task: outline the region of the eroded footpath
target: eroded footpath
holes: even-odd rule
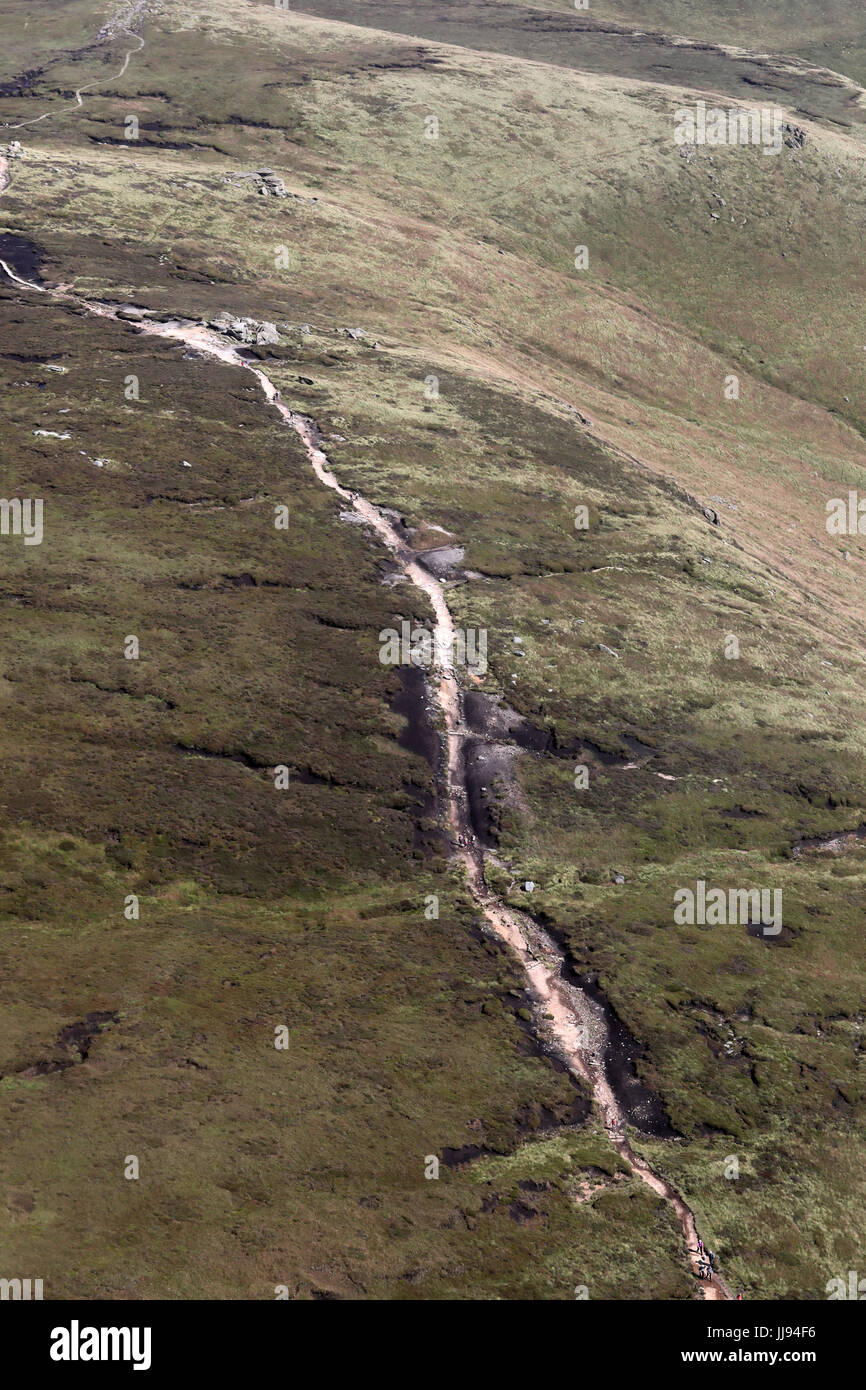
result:
[[[610,1039],[605,1009],[585,991],[567,979],[565,956],[553,938],[526,914],[512,910],[492,893],[485,879],[485,852],[472,827],[465,775],[464,747],[467,731],[463,716],[462,693],[454,667],[442,660],[431,674],[431,689],[442,720],[446,804],[455,855],[463,862],[468,888],[491,933],[507,947],[521,964],[533,1004],[535,1034],[591,1091],[610,1142],[631,1171],[675,1211],[696,1285],[696,1296],[714,1300],[731,1298],[730,1290],[718,1273],[701,1280],[697,1230],[692,1212],[675,1188],[635,1152],[626,1135],[627,1119],[606,1071],[605,1061]],[[422,565],[385,514],[361,494],[342,485],[331,468],[317,424],[308,416],[290,409],[265,371],[208,327],[191,320],[148,321],[143,310],[142,321],[123,325],[138,334],[174,340],[200,355],[252,373],[265,398],[300,437],[317,479],[352,507],[389,551],[406,578],[427,596],[433,613],[434,651],[447,654],[453,650],[454,626],[442,583]],[[50,288],[24,279],[0,258],[0,266],[13,283],[58,301],[70,303],[97,317],[119,320],[116,306],[79,297],[63,287]],[[8,170],[0,159],[0,192],[8,183]]]

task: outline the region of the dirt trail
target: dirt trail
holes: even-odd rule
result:
[[[534,1002],[536,1032],[590,1088],[597,1103],[605,1130],[618,1153],[640,1179],[672,1206],[678,1218],[694,1275],[699,1274],[698,1237],[693,1214],[676,1190],[633,1150],[625,1136],[626,1119],[605,1075],[604,1056],[608,1036],[602,1009],[586,993],[563,979],[564,957],[556,942],[530,918],[508,908],[490,892],[485,879],[483,850],[471,827],[464,773],[462,693],[452,666],[442,659],[433,674],[434,692],[444,723],[447,803],[451,830],[466,871],[468,886],[493,932],[521,961]],[[434,646],[441,655],[453,649],[454,625],[442,585],[415,557],[385,514],[360,494],[341,485],[332,470],[315,421],[286,407],[276,387],[261,368],[248,363],[219,337],[202,326],[180,322],[141,325],[141,332],[174,339],[224,362],[245,367],[256,378],[266,398],[301,437],[316,476],[361,515],[394,556],[407,578],[427,595],[434,611]],[[713,1300],[732,1297],[721,1276],[714,1275],[699,1285],[703,1298]]]
[[[148,0],[134,0],[134,4],[125,6],[108,21],[99,32],[96,42],[110,42],[123,33],[138,42],[138,48],[130,48],[125,54],[122,66],[112,79],[97,78],[75,90],[75,101],[72,105],[55,108],[46,112],[39,116],[14,124],[4,122],[0,123],[3,129],[18,130],[82,106],[82,93],[109,80],[116,81],[125,74],[132,54],[141,51],[145,45],[145,40],[139,35],[132,32],[130,26],[141,21],[145,16]]]
[[[443,719],[448,816],[457,854],[465,866],[468,887],[495,936],[507,945],[522,965],[533,1002],[536,1033],[591,1090],[610,1141],[634,1174],[671,1205],[678,1218],[693,1274],[699,1276],[698,1238],[693,1214],[676,1190],[633,1150],[626,1137],[626,1118],[606,1076],[604,1061],[608,1030],[602,1006],[564,978],[565,957],[553,938],[528,916],[508,908],[489,889],[484,874],[484,851],[472,828],[464,771],[463,743],[466,736],[461,691],[451,660],[442,655],[453,650],[454,625],[441,582],[421,564],[384,513],[359,493],[340,484],[322,447],[322,438],[314,420],[289,408],[266,373],[216,333],[198,323],[182,320],[163,322],[146,321],[124,324],[142,335],[172,339],[205,356],[251,372],[267,400],[300,436],[317,479],[351,506],[385,544],[408,579],[428,596],[434,615],[433,637],[439,658],[432,675],[433,692]],[[96,301],[88,301],[62,288],[51,289],[24,281],[1,260],[0,265],[15,283],[63,302],[73,303],[96,316],[117,320],[115,307]],[[727,1299],[732,1296],[722,1277],[701,1278],[695,1292],[707,1300]]]

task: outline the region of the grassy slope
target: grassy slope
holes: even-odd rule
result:
[[[809,0],[594,0],[579,17],[603,24],[612,21],[625,27],[671,35],[679,35],[724,46],[745,48],[754,52],[794,54],[814,64],[840,72],[863,84],[866,79],[866,22],[861,9],[845,0],[828,0],[818,7]],[[504,0],[510,5],[574,17],[575,0],[535,0],[529,7],[520,0]]]
[[[416,847],[416,797],[430,782],[425,765],[396,744],[402,721],[387,711],[393,677],[367,655],[392,608],[372,551],[355,528],[338,525],[331,501],[310,480],[291,435],[274,429],[232,372],[189,363],[162,346],[144,349],[125,331],[38,306],[19,308],[5,295],[3,315],[17,350],[3,361],[4,391],[12,413],[4,462],[7,486],[46,493],[46,537],[40,550],[10,549],[5,579],[3,916],[7,966],[3,985],[4,1259],[11,1267],[39,1267],[52,1296],[268,1297],[284,1281],[295,1295],[441,1296],[453,1291],[567,1298],[579,1280],[612,1294],[657,1225],[655,1205],[630,1186],[614,1195],[617,1240],[580,1250],[597,1216],[567,1199],[568,1168],[611,1163],[591,1134],[560,1144],[548,1191],[520,1223],[507,1214],[522,1166],[480,1184],[473,1172],[444,1169],[439,1184],[423,1180],[424,1156],[473,1143],[510,1153],[539,1125],[586,1111],[574,1088],[533,1053],[515,1012],[525,1003],[510,963],[475,936],[458,886]],[[283,794],[237,754],[268,765],[279,758],[334,778],[331,786],[297,781]],[[684,1291],[675,1233],[662,1224],[653,1286]],[[74,441],[35,441],[29,430],[61,410]],[[142,402],[119,407],[120,384],[131,365],[141,374]],[[271,499],[290,498],[291,533],[278,537],[271,524]],[[122,641],[132,629],[143,643],[139,663],[122,660]],[[443,901],[438,923],[424,920],[425,896],[435,890]],[[97,471],[76,445],[100,449],[112,463]],[[140,1158],[140,1183],[122,1177],[127,1154]],[[274,1050],[274,1026],[289,1025],[290,1050]],[[123,918],[128,893],[140,895],[140,921]],[[90,1015],[116,1016],[88,1041]],[[232,450],[230,477],[222,475],[222,439]],[[181,469],[179,455],[194,455],[194,482]],[[181,754],[178,742],[222,756]],[[245,574],[259,582],[236,587],[228,577]],[[68,374],[45,372],[46,355]],[[82,1022],[78,1042],[62,1031]],[[493,1194],[505,1205],[481,1213]]]
[[[857,588],[863,552],[855,537],[848,562],[823,531],[824,499],[861,480],[862,361],[854,292],[862,243],[861,140],[814,127],[802,156],[727,150],[683,164],[669,138],[678,92],[450,50],[220,3],[203,25],[172,4],[126,79],[69,120],[34,127],[3,216],[49,249],[48,276],[196,314],[226,306],[315,327],[272,372],[286,393],[348,442],[330,446],[342,477],[378,500],[454,530],[481,580],[454,592],[459,613],[490,628],[490,686],[538,722],[615,747],[630,732],[659,750],[646,769],[593,771],[590,794],[574,792],[567,763],[520,760],[528,814],[504,813],[504,852],[542,886],[540,905],[648,1047],[644,1066],[689,1141],[653,1155],[679,1180],[735,1278],[750,1292],[815,1297],[859,1248],[856,1124],[862,1115],[856,858],[818,872],[786,857],[799,835],[856,824],[866,800]],[[645,1241],[654,1212],[627,1184],[586,1206],[569,1200],[569,1171],[581,1152],[524,1145],[516,1166],[448,1174],[461,1193],[437,1222],[421,1214],[435,1185],[401,1180],[416,1153],[474,1141],[473,1116],[505,1147],[530,1100],[567,1104],[568,1087],[530,1058],[512,1072],[518,1025],[496,1017],[496,979],[509,971],[466,936],[465,908],[435,859],[407,871],[414,815],[393,796],[404,772],[374,633],[409,597],[377,586],[374,555],[313,488],[294,447],[227,372],[142,348],[128,332],[71,321],[79,378],[50,378],[36,423],[50,426],[65,393],[77,442],[124,465],[110,475],[29,437],[33,394],[15,396],[17,477],[59,492],[64,548],[37,552],[55,568],[56,602],[33,604],[33,554],[17,552],[13,593],[37,615],[5,676],[16,696],[7,732],[20,768],[6,810],[23,829],[9,845],[29,969],[51,981],[58,956],[57,905],[81,893],[77,857],[96,854],[90,920],[103,923],[131,873],[158,902],[171,1006],[152,999],[152,937],[135,976],[144,927],[118,924],[129,953],[106,965],[91,933],[75,943],[76,978],[101,977],[43,1018],[28,1005],[7,1040],[16,1065],[91,1008],[117,1008],[132,1020],[144,1121],[163,1135],[180,1043],[216,1031],[213,1081],[183,1063],[183,1125],[208,1112],[207,1082],[240,1098],[227,1128],[207,1131],[211,1162],[236,1176],[235,1144],[248,1142],[250,1108],[267,1116],[263,1147],[244,1174],[240,1254],[199,1276],[201,1292],[258,1295],[276,1277],[248,1188],[260,1180],[258,1206],[297,1204],[300,1169],[278,1161],[308,1129],[248,1045],[238,1060],[235,1015],[214,1021],[208,982],[191,1010],[187,982],[202,966],[177,939],[181,920],[225,921],[212,961],[220,980],[254,939],[290,949],[300,901],[325,928],[327,987],[347,957],[366,984],[378,968],[356,927],[372,893],[381,937],[416,984],[414,1062],[392,1079],[402,1108],[424,1114],[424,1139],[396,1120],[379,1158],[361,1137],[384,1103],[375,1078],[406,1008],[389,994],[371,1035],[364,1000],[333,992],[333,1013],[363,1046],[340,1047],[313,1021],[300,1073],[310,1107],[334,1113],[318,1071],[361,1067],[338,1177],[325,1165],[301,1249],[325,1248],[327,1277],[289,1257],[293,1287],[342,1291],[569,1296],[569,1280],[633,1297],[625,1251]],[[181,1144],[151,1201],[167,1206],[159,1237],[122,1209],[130,1186],[97,1162],[111,1206],[74,1284],[112,1291],[132,1277],[106,1254],[124,1220],[136,1263],[148,1241],[154,1288],[188,1294],[178,1220],[223,1221],[191,1146]],[[699,875],[737,884],[783,884],[790,935],[773,948],[732,929],[671,929],[671,892]],[[32,1161],[32,1090],[52,1092],[41,1122],[91,1132],[120,1102],[93,1062],[10,1089],[21,1127],[9,1173]],[[307,767],[338,785],[303,784],[278,820],[264,775],[227,759],[189,760],[176,742]],[[479,1179],[516,1180],[545,1164],[544,1211],[479,1214]],[[282,497],[287,467],[306,524],[292,526],[290,557],[241,496]],[[273,202],[222,182],[223,172],[267,163],[317,203]],[[105,700],[132,611],[149,640],[133,693]],[[418,909],[434,875],[455,906],[449,937],[431,944]],[[433,1028],[460,1096],[422,1091],[424,1031]],[[71,729],[48,794],[39,788],[38,750],[49,716]],[[662,1297],[684,1287],[669,1231],[641,1292]],[[254,974],[243,1018],[267,1022],[289,981]],[[176,458],[194,458],[224,516],[181,507],[202,487],[178,473]],[[766,1250],[766,1212],[782,1205],[795,1219],[784,1251]],[[143,373],[147,433],[117,388],[127,369]],[[27,680],[61,660],[70,677],[35,705]],[[318,964],[294,950],[291,981],[318,999]],[[589,439],[556,403],[564,397],[590,413],[606,446]],[[45,317],[10,309],[40,360]],[[615,1252],[594,1233],[607,1205],[622,1225]],[[678,488],[720,507],[723,529],[710,528]],[[423,980],[445,971],[444,1001],[431,1020]],[[11,1227],[25,1255],[39,1223],[16,1210]],[[362,323],[382,350],[352,345],[333,330]],[[45,1157],[40,1197],[49,1229],[56,1172]],[[117,145],[130,110],[142,117],[143,142]],[[577,538],[571,520],[578,501],[592,506],[592,530]],[[126,1046],[119,1026],[94,1044],[94,1059]],[[591,245],[589,273],[569,269],[575,241]],[[78,1238],[72,1184],[58,1224]],[[257,443],[253,462],[238,457],[235,424]],[[721,1160],[739,1154],[745,1178],[725,1182]],[[739,403],[722,397],[727,371],[745,383]],[[423,117],[440,113],[440,142],[423,141]],[[723,660],[727,632],[740,635],[744,659]],[[347,1212],[357,1210],[358,1252],[347,1252]],[[214,633],[217,658],[201,662],[201,628]],[[388,1200],[358,1206],[379,1174]],[[291,272],[272,268],[277,244],[290,246]],[[328,571],[320,566],[319,524],[329,525]],[[440,400],[425,402],[422,381],[440,375]],[[712,223],[716,191],[737,214]],[[48,928],[35,957],[31,913]],[[69,1279],[53,1226],[56,1278]],[[95,533],[80,541],[80,497]],[[238,589],[226,573],[259,579]]]
[[[555,4],[496,3],[492,0],[387,0],[304,0],[302,11],[321,17],[594,73],[685,85],[747,101],[775,102],[845,127],[864,118],[853,103],[866,71],[866,30],[856,6],[837,0],[846,15],[844,24],[801,1],[794,25],[790,21],[790,6],[785,4],[786,22],[780,25],[776,6],[751,3],[739,23],[729,22],[718,6],[651,5],[642,17],[625,3],[594,3],[579,12],[565,0]]]
[[[861,9],[842,0],[828,0],[819,7],[806,0],[750,0],[746,5],[740,0],[718,0],[695,4],[694,0],[600,0],[594,7],[600,17],[657,28],[719,43],[797,54],[809,61],[848,75],[861,84],[866,84],[866,23]],[[550,8],[567,7],[567,0],[554,0]]]

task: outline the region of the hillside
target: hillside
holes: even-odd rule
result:
[[[817,1300],[863,1251],[863,933],[866,801],[864,537],[827,533],[827,502],[866,485],[863,299],[866,25],[853,3],[826,7],[603,3],[595,7],[322,1],[287,11],[249,0],[33,6],[0,0],[11,39],[0,75],[0,120],[21,144],[0,201],[0,281],[3,495],[45,499],[44,543],[3,535],[2,1021],[3,1241],[11,1265],[43,1270],[53,1297],[271,1298],[277,1284],[297,1298],[524,1299],[685,1299],[702,1296],[674,1209],[640,1178],[586,1075],[566,1066],[519,960],[494,935],[454,840],[435,681],[380,660],[382,631],[432,623],[432,607],[358,509],[330,494],[248,370],[262,369],[289,409],[313,421],[338,483],[390,517],[412,558],[432,551],[455,624],[486,637],[486,663],[459,674],[466,785],[489,890],[514,914],[526,910],[562,952],[564,979],[609,1010],[608,1080],[650,1097],[651,1124],[626,1106],[629,1149],[682,1196],[732,1289],[752,1298]],[[787,128],[781,150],[676,144],[675,113],[698,102],[778,106]],[[675,922],[675,893],[698,882],[783,892],[782,932]],[[249,369],[161,334],[159,325],[210,323],[224,312],[275,326],[274,342],[230,344]],[[257,169],[283,181],[285,196],[264,195]],[[772,51],[783,7],[791,23],[782,56]]]

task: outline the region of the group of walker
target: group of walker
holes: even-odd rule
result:
[[[698,1238],[697,1252],[699,1257],[698,1264],[698,1277],[702,1278],[710,1278],[714,1270],[714,1266],[715,1256],[713,1251],[705,1250],[703,1240]]]

